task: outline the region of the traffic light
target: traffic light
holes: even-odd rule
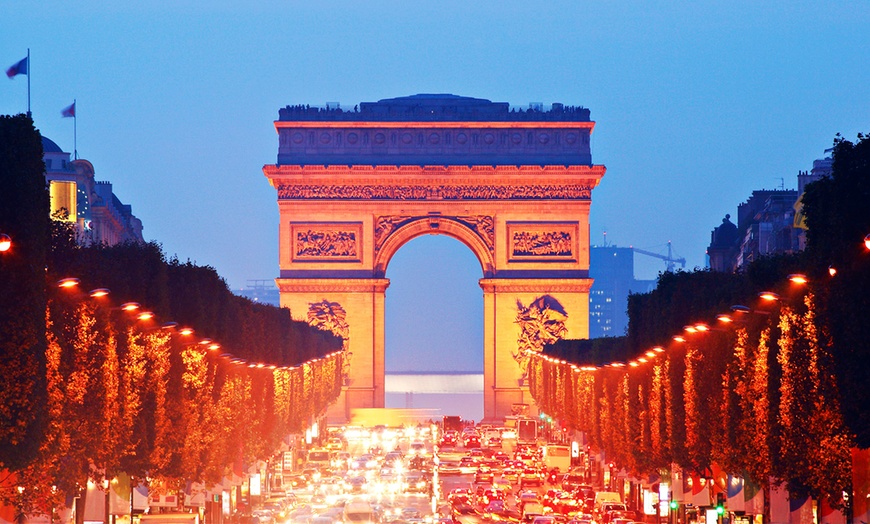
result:
[[[671,510],[676,511],[679,507],[679,503],[675,500],[671,500],[669,503],[669,506]]]
[[[718,515],[723,515],[724,513],[724,494],[722,493],[718,493],[717,496],[716,507],[716,511]]]

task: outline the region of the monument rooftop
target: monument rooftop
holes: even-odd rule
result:
[[[539,103],[531,103],[527,108],[513,106],[505,102],[494,102],[484,99],[447,94],[417,94],[409,96],[385,99],[374,102],[363,102],[350,109],[342,109],[339,104],[328,103],[325,107],[315,107],[308,105],[289,105],[279,110],[279,121],[294,122],[342,121],[391,122],[575,122],[590,122],[590,110],[581,106],[567,106],[561,103],[554,103],[547,107]]]

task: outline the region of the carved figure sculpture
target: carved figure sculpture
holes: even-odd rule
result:
[[[309,325],[321,330],[328,331],[342,339],[345,352],[342,372],[345,379],[348,377],[350,365],[350,353],[347,352],[349,340],[349,326],[346,320],[346,312],[342,306],[337,302],[332,302],[324,299],[320,302],[314,303],[309,303],[309,308],[307,316],[307,321]]]
[[[565,323],[568,316],[563,307],[555,298],[549,295],[543,295],[533,300],[528,306],[524,306],[521,301],[517,299],[517,313],[516,322],[520,327],[517,351],[512,354],[521,369],[523,378],[527,377],[529,357],[526,351],[541,352],[544,346],[564,338],[567,334]]]

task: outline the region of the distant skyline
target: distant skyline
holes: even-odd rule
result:
[[[234,289],[244,288],[248,280],[274,278],[278,275],[276,194],[260,170],[277,159],[277,110],[287,105],[338,102],[347,109],[361,102],[422,93],[450,93],[517,105],[561,103],[589,107],[596,125],[592,138],[592,162],[608,167],[600,186],[592,192],[591,243],[628,246],[665,254],[670,240],[675,254],[687,259],[687,269],[704,266],[711,231],[756,189],[795,188],[797,171],[810,169],[839,132],[848,139],[870,130],[870,72],[866,36],[870,21],[870,5],[863,1],[766,3],[752,2],[546,2],[508,1],[495,3],[379,1],[371,2],[194,2],[118,4],[104,0],[72,3],[9,1],[0,4],[0,66],[5,71],[31,51],[32,112],[38,130],[72,153],[74,120],[60,115],[76,99],[79,157],[93,162],[97,179],[111,181],[116,193],[144,223],[144,238],[162,243],[167,255],[215,267]],[[461,243],[441,237],[424,237],[403,246],[387,270],[387,369],[397,371],[424,365],[448,366],[445,370],[473,370],[482,367],[482,305],[479,264]],[[26,112],[28,76],[0,79],[0,115]],[[664,261],[637,255],[637,278],[652,279],[664,268]]]

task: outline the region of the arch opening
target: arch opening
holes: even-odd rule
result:
[[[483,300],[478,281],[481,275],[480,261],[468,246],[451,235],[440,233],[432,235],[419,234],[405,241],[390,259],[387,275],[390,281],[385,301],[385,407],[439,409],[441,414],[459,415],[467,419],[482,420],[484,410],[483,387],[484,352],[483,327]]]
[[[391,259],[402,246],[418,237],[425,235],[444,235],[454,238],[470,249],[479,263],[484,278],[492,278],[494,271],[494,235],[491,217],[447,217],[435,214],[426,216],[405,219],[396,229],[387,229],[376,253],[374,265],[374,274],[376,278],[383,278]],[[468,218],[472,218],[476,222],[471,222]]]

